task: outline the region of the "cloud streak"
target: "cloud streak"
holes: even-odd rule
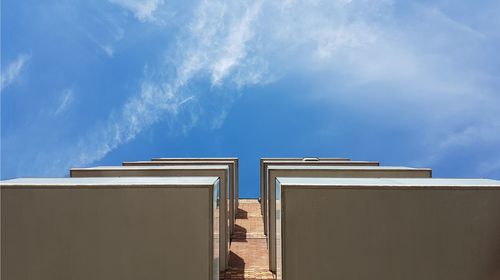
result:
[[[60,101],[58,106],[54,112],[54,116],[56,116],[62,113],[67,110],[68,107],[70,106],[74,99],[74,94],[73,90],[68,88],[63,90],[60,96]]]
[[[118,5],[132,12],[137,19],[143,22],[148,21],[156,21],[158,20],[154,15],[157,10],[159,6],[163,4],[163,0],[109,0],[110,2]]]
[[[9,64],[8,64],[6,68],[2,70],[0,81],[0,89],[2,90],[9,86],[13,83],[19,80],[21,74],[23,69],[25,68],[26,63],[30,60],[31,56],[26,54],[20,54],[14,61]]]
[[[175,63],[174,71],[166,72],[161,69],[170,66],[163,64],[153,71],[146,67],[139,95],[131,98],[127,101],[117,114],[111,116],[105,125],[95,129],[76,145],[76,157],[66,163],[64,167],[87,165],[102,158],[110,152],[122,144],[131,141],[143,130],[151,125],[160,121],[169,121],[173,126],[176,121],[181,125],[182,129],[193,127],[198,119],[195,107],[199,109],[200,95],[190,93],[189,86],[192,81],[200,77],[209,76],[213,87],[219,87],[235,71],[243,71],[238,67],[244,63],[248,53],[247,44],[253,35],[252,25],[256,19],[261,7],[261,1],[255,1],[249,4],[238,5],[229,10],[224,1],[203,1],[194,13],[196,18],[189,24],[189,28],[180,38],[177,43],[178,47],[174,53],[167,54],[168,58],[166,63]],[[221,126],[226,113],[222,109],[219,115],[214,116],[214,127]],[[237,81],[240,86],[249,83],[256,83],[256,74],[251,74],[248,79],[241,78]],[[190,110],[188,120],[180,120],[176,118],[184,110]]]
[[[312,76],[315,84],[310,93],[304,94],[303,99],[317,99],[334,107],[342,104],[371,116],[401,119],[416,134],[422,136],[413,144],[426,146],[425,158],[440,159],[458,147],[467,147],[484,144],[496,148],[500,133],[498,128],[500,99],[493,86],[499,82],[493,72],[482,67],[481,61],[488,59],[488,54],[483,47],[493,45],[491,31],[449,14],[437,4],[420,5],[408,3],[403,9],[389,0],[331,1],[245,1],[201,0],[179,25],[178,33],[166,48],[160,63],[146,66],[137,94],[127,99],[121,108],[115,110],[103,124],[96,127],[71,148],[71,159],[61,159],[55,169],[59,170],[74,166],[88,165],[103,158],[111,151],[132,140],[149,127],[159,122],[188,131],[204,119],[211,119],[210,127],[221,127],[231,104],[247,86],[264,86],[268,83],[295,75]],[[134,1],[130,0],[111,0],[116,4],[132,12],[138,21],[171,31],[158,15],[164,2],[155,0]],[[216,106],[218,114],[207,108]],[[113,51],[104,49],[111,57]]]

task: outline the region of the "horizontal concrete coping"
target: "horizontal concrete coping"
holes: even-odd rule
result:
[[[217,158],[219,157],[211,158],[167,158],[160,157],[156,158],[152,158],[153,161],[178,161],[176,160],[185,161],[197,161],[212,160],[216,161],[221,160],[239,160],[239,158],[235,157],[225,157]]]
[[[285,164],[291,164],[296,165],[305,164],[316,165],[314,164],[321,165],[327,165],[328,163],[337,164],[342,163],[354,165],[364,165],[362,164],[371,165],[378,165],[379,163],[380,162],[372,161],[361,161],[339,160],[334,160],[312,161],[301,161],[289,160],[291,161],[283,160],[265,160],[262,162],[268,164],[273,164],[273,163],[282,165]]]
[[[299,161],[311,161],[309,160],[315,161],[313,160],[320,161],[349,161],[352,159],[348,158],[341,158],[343,157],[335,158],[331,158],[313,157],[304,157],[300,158],[261,158],[260,160],[264,161],[265,160],[284,161],[290,161],[288,160]]]
[[[90,178],[20,178],[2,181],[0,183],[2,188],[11,188],[47,187],[58,188],[71,187],[114,187],[118,188],[123,187],[174,187],[178,186],[189,187],[212,186],[217,182],[218,177],[94,177]]]
[[[182,165],[187,165],[192,164],[190,165],[209,164],[213,164],[215,165],[220,164],[218,165],[225,164],[234,164],[234,161],[229,160],[225,161],[210,160],[204,161],[192,161],[186,160],[188,161],[128,161],[121,163],[124,165],[134,165],[138,164],[139,165],[159,165],[164,164],[177,165],[175,164]]]
[[[374,187],[379,188],[428,188],[441,188],[445,189],[454,188],[470,188],[474,189],[481,188],[500,188],[500,181],[487,179],[460,179],[426,178],[410,178],[406,179],[394,178],[310,178],[288,177],[278,177],[277,179],[282,186],[299,186],[318,187],[361,188],[365,187],[369,188]]]
[[[376,171],[383,170],[400,170],[404,171],[415,170],[430,171],[430,168],[414,168],[410,167],[390,166],[339,166],[317,165],[312,166],[310,165],[268,165],[268,170],[364,170],[378,170]]]
[[[169,165],[167,166],[102,166],[83,168],[71,168],[72,171],[91,170],[149,170],[222,170],[226,170],[230,168],[226,165]]]

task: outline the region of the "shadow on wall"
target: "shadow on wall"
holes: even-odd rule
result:
[[[245,263],[243,259],[239,256],[233,252],[231,250],[229,258],[229,266],[232,270],[236,269],[237,270],[244,270],[245,266]]]
[[[232,242],[246,242],[247,232],[246,228],[240,226],[235,224],[234,226],[234,230],[232,236]]]
[[[248,219],[248,212],[240,208],[238,208],[238,210],[236,214],[236,218],[239,219]]]

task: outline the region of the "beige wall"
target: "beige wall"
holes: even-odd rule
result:
[[[297,161],[304,162],[303,157],[301,158],[261,158],[260,161],[260,192],[261,200],[263,200],[262,196],[265,184],[265,173],[266,175],[264,162],[269,163],[273,162],[288,161]],[[348,158],[318,158],[318,161],[350,161],[350,159]],[[264,214],[262,207],[261,208],[261,213]]]
[[[302,186],[298,187],[283,186],[281,196],[281,229],[283,260],[283,279],[289,280],[300,279],[345,279],[370,280],[374,279],[395,280],[498,280],[500,276],[500,185],[495,188],[421,188],[333,187]]]
[[[265,213],[269,212],[268,207],[268,199],[267,194],[265,190],[266,186],[267,171],[267,167],[272,164],[277,166],[280,165],[310,166],[377,166],[380,164],[375,161],[355,161],[331,158],[328,160],[311,161],[293,160],[284,160],[280,159],[276,160],[262,160],[260,179],[260,190],[261,204],[262,214],[264,218],[264,224],[266,224],[266,217]],[[267,237],[268,234],[267,229],[268,228],[264,227],[264,233]]]
[[[318,166],[313,169],[273,169],[271,164],[268,170],[268,178],[267,187],[265,192],[269,198],[267,201],[268,205],[265,217],[265,225],[267,225],[269,234],[268,235],[270,269],[275,272],[277,267],[276,258],[276,177],[282,177],[337,178],[432,178],[432,169],[417,169],[403,168],[399,169],[382,167],[367,167],[371,169],[364,167],[347,167],[350,169],[320,169],[325,167]]]
[[[133,279],[211,279],[213,253],[212,242],[212,196],[213,186],[200,187],[174,186],[163,187],[157,186],[150,188],[146,186],[125,188],[115,187],[102,187],[96,188],[87,186],[78,188],[54,187],[12,188],[2,185],[1,196],[2,279],[8,280],[41,279],[46,280],[89,279],[116,280]]]
[[[236,169],[237,165],[237,161],[233,160],[193,160],[181,160],[179,157],[172,161],[164,161],[156,160],[161,158],[155,158],[155,161],[143,161],[123,162],[122,165],[125,166],[162,166],[185,165],[228,165],[230,169],[230,174],[237,174]],[[237,176],[231,176],[230,183],[230,191],[228,196],[230,208],[230,218],[231,216],[230,224],[231,234],[234,227],[235,217],[237,208],[237,183],[238,181]]]
[[[165,158],[161,157],[159,158],[152,158],[152,161],[233,161],[235,165],[234,171],[235,185],[235,207],[235,214],[238,208],[239,188],[239,158],[233,157],[216,157],[198,158],[194,158],[190,157],[186,158]]]
[[[265,160],[261,160],[261,174],[260,178],[261,182],[261,188],[260,192],[261,198],[261,206],[263,217],[268,211],[268,205],[267,201],[268,201],[267,195],[265,191],[267,171],[267,166],[271,164],[276,165],[316,166],[378,166],[380,162],[362,161],[356,161],[344,160],[341,158],[329,158],[328,160],[324,159],[317,161],[288,160],[281,159]],[[264,234],[268,234],[266,226],[264,229]],[[263,222],[266,224],[266,221]]]
[[[214,176],[220,178],[220,186],[228,186],[229,182],[229,168],[227,165],[218,167],[216,166],[209,166],[205,169],[201,169],[201,165],[194,168],[187,166],[163,166],[156,168],[138,166],[106,167],[82,168],[74,168],[70,170],[70,177],[134,177],[138,176],[143,177],[177,177],[181,176],[198,177]],[[220,204],[219,226],[220,240],[219,244],[220,260],[220,270],[223,271],[227,268],[229,257],[230,235],[230,217],[227,193],[228,187],[220,187],[220,195],[221,201],[225,202]]]

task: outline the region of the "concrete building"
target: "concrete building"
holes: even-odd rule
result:
[[[235,158],[154,158],[150,161],[124,162],[122,166],[108,166],[70,169],[71,178],[33,178],[1,181],[1,279],[39,279],[43,280],[72,279],[122,280],[127,279],[299,279],[470,280],[500,280],[500,181],[480,179],[434,179],[430,169],[382,166],[376,161],[358,161],[345,158],[307,158],[262,158],[260,162],[260,199],[238,199],[238,178],[239,160]]]
[[[348,158],[329,158],[307,157],[303,157],[299,158],[299,157],[294,158],[290,157],[292,158],[261,158],[260,161],[260,199],[262,199],[263,188],[264,188],[265,183],[265,179],[264,174],[266,173],[265,170],[266,165],[271,162],[276,162],[281,161],[288,162],[292,161],[305,162],[326,161],[350,161],[350,159]]]
[[[379,166],[379,162],[363,161],[352,161],[348,159],[346,161],[342,158],[324,158],[316,160],[318,158],[311,158],[315,160],[306,160],[295,158],[290,160],[282,158],[274,159],[261,160],[260,187],[260,198],[262,205],[262,213],[265,219],[268,217],[264,214],[268,212],[268,198],[265,190],[267,171],[267,166],[271,164],[276,165],[284,165],[307,166]],[[267,235],[268,234],[266,225],[268,224],[266,220],[264,222],[265,227],[263,232]]]
[[[275,196],[276,192],[276,178],[294,177],[315,178],[432,178],[432,170],[428,168],[415,168],[399,167],[377,166],[342,166],[320,165],[311,166],[305,165],[267,165],[267,171],[265,188],[265,192],[267,199],[267,213],[264,213],[264,219],[265,227],[269,229],[267,236],[268,240],[270,257],[270,270],[276,272],[277,267],[276,260],[276,205],[277,201]]]

